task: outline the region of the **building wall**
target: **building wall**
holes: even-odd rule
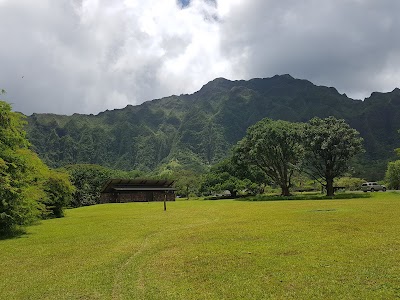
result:
[[[164,201],[165,193],[161,191],[133,191],[135,192],[115,193],[113,194],[109,193],[105,193],[101,194],[100,199],[100,203],[112,203],[141,202]],[[175,193],[167,193],[166,201],[175,201]]]
[[[100,203],[115,203],[116,201],[116,195],[109,193],[102,193],[100,196]]]

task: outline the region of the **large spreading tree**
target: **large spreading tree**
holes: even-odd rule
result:
[[[305,170],[312,176],[326,187],[327,196],[334,196],[334,179],[346,173],[349,169],[349,162],[351,158],[363,151],[362,143],[363,139],[359,136],[359,132],[348,125],[344,120],[335,118],[331,116],[323,119],[317,117],[310,120],[305,126],[303,142],[306,151],[305,162]]]
[[[300,168],[304,153],[301,141],[303,124],[290,122],[279,120],[276,121],[266,118],[248,128],[246,136],[238,143],[234,151],[235,160],[248,164],[262,171],[271,181],[280,186],[283,196],[290,196],[291,179],[296,170]]]

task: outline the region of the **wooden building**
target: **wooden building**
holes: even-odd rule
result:
[[[175,201],[175,188],[173,188],[174,180],[158,180],[136,179],[109,179],[104,185],[101,191],[100,199],[100,203],[114,203],[135,202],[168,201]]]

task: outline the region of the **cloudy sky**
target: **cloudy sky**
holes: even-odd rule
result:
[[[350,97],[360,99],[367,97],[374,91],[388,92],[400,86],[400,1],[392,0],[173,0],[0,0],[0,88],[8,92],[1,98],[13,103],[13,108],[26,114],[47,112],[64,114],[81,113],[96,113],[174,94],[192,93],[214,78],[247,79],[288,73],[297,78],[307,79],[319,85],[333,86]]]

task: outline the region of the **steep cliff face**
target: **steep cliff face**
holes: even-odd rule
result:
[[[265,117],[296,122],[304,122],[315,116],[322,117],[333,116],[343,118],[359,131],[365,140],[366,154],[358,160],[359,173],[374,173],[374,177],[382,177],[387,160],[394,156],[393,149],[400,146],[400,135],[396,132],[400,127],[400,90],[396,89],[389,93],[374,93],[364,101],[350,99],[333,88],[317,86],[306,80],[293,79],[289,74],[270,78],[234,81],[218,78],[206,84],[197,92],[190,95],[172,96],[121,109],[103,112],[97,115],[78,115],[66,116],[47,114],[35,114],[28,117],[28,136],[34,148],[46,162],[55,167],[73,163],[94,163],[114,168],[151,170],[163,163],[176,159],[191,168],[198,170],[215,163],[227,155],[231,147],[243,137],[248,127]]]

